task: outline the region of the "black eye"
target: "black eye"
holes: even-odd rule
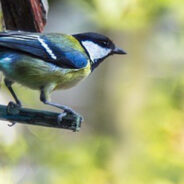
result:
[[[107,42],[105,41],[102,43],[105,45],[107,45]]]
[[[101,44],[103,47],[108,47],[109,46],[109,42],[105,41],[102,41]]]

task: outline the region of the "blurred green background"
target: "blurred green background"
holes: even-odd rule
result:
[[[184,53],[184,5],[183,0],[103,0],[51,0],[47,26],[44,32],[53,32],[74,33],[90,31],[95,31],[108,35],[120,47],[129,53],[125,56],[114,56],[107,59],[99,66],[89,78],[70,90],[53,92],[52,101],[71,106],[86,118],[79,133],[75,133],[65,130],[61,130],[39,127],[27,126],[18,124],[10,129],[5,122],[0,124],[0,184],[148,184],[184,184]],[[39,102],[39,93],[16,85],[15,91],[26,106],[43,109],[49,108]],[[9,93],[3,85],[0,92],[1,103],[7,104],[10,99]]]

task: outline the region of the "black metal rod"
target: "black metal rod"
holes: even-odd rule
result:
[[[9,106],[0,105],[0,119],[3,120],[31,125],[36,125],[49,127],[58,128],[68,129],[74,131],[79,131],[80,129],[82,120],[81,117],[77,116],[73,114],[65,114],[67,115],[63,117],[61,122],[59,121],[59,117],[60,113],[53,112],[40,110],[31,109],[25,108],[21,108],[12,102],[11,102],[7,105]]]

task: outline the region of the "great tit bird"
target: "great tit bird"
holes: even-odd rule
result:
[[[15,82],[32,89],[40,90],[40,100],[45,104],[53,106],[62,109],[66,114],[67,112],[77,114],[72,109],[66,106],[49,102],[49,94],[55,90],[65,88],[70,88],[86,77],[107,57],[114,54],[127,54],[121,49],[117,48],[109,38],[100,34],[91,32],[71,35],[54,33],[43,34],[41,33],[35,33],[19,31],[8,31],[6,32],[0,32],[0,71],[2,71],[5,77],[4,82],[15,100],[17,105],[21,106],[21,103],[13,90],[12,85]],[[60,118],[64,116],[62,114]]]

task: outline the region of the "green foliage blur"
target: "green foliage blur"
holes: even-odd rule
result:
[[[184,53],[184,4],[182,0],[156,0],[152,1],[144,0],[58,0],[50,0],[50,12],[46,31],[53,32],[67,32],[72,33],[76,32],[95,31],[106,34],[128,53],[126,56],[114,56],[108,59],[85,81],[75,88],[67,91],[54,93],[53,100],[71,106],[84,115],[85,120],[79,133],[68,132],[70,131],[20,125],[10,128],[3,122],[0,126],[0,184],[130,184],[184,184]],[[38,108],[48,108],[39,103],[39,94],[30,90],[21,88],[17,86],[16,90],[26,106],[34,106]],[[7,104],[9,94],[3,86],[0,95]]]

